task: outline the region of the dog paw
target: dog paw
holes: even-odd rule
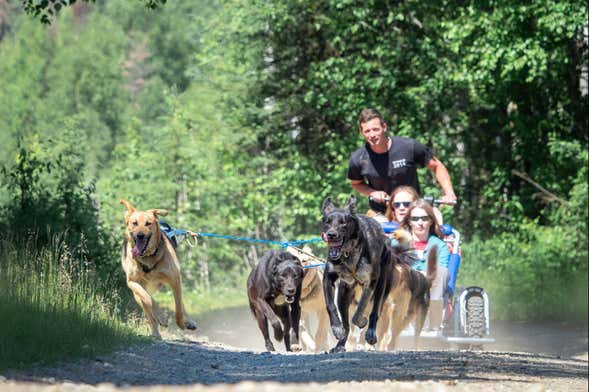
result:
[[[192,320],[187,320],[185,323],[185,325],[186,329],[191,330],[197,330],[197,323]]]
[[[291,351],[296,352],[302,351],[303,347],[300,343],[298,338],[295,333],[293,329],[291,329],[289,335],[290,335],[290,339],[291,345],[290,343],[291,349]]]
[[[361,329],[365,327],[368,321],[366,317],[362,316],[354,316],[352,320],[353,324],[357,326]]]
[[[332,331],[337,340],[341,340],[345,338],[345,329],[341,326],[332,326]]]
[[[167,319],[158,317],[158,321],[159,325],[165,328],[169,327],[168,326],[168,322]]]
[[[328,352],[330,353],[336,353],[345,352],[346,350],[344,345],[337,345]]]
[[[373,345],[374,345],[377,343],[377,339],[376,334],[374,329],[368,329],[365,335],[365,340],[368,344]]]

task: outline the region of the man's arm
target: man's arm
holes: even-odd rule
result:
[[[451,180],[448,172],[444,164],[435,157],[433,157],[427,165],[427,168],[434,172],[437,181],[442,189],[444,194],[441,200],[448,202],[455,202],[457,198],[454,192]]]
[[[352,188],[361,194],[368,196],[378,203],[384,203],[387,196],[386,192],[382,191],[377,191],[372,188],[363,180],[350,180]]]

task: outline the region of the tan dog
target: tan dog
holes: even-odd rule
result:
[[[433,248],[428,255],[426,276],[412,268],[410,261],[404,253],[409,249],[411,241],[411,234],[403,229],[397,229],[392,236],[399,242],[398,246],[392,247],[393,257],[401,261],[393,262],[392,286],[388,296],[384,301],[377,330],[378,342],[377,346],[378,350],[394,350],[400,333],[415,319],[415,327],[414,344],[417,348],[418,341],[429,307],[429,292],[437,271],[437,248]],[[389,332],[391,336],[387,346],[387,340]]]
[[[328,334],[330,327],[328,314],[326,308],[322,286],[323,274],[323,267],[313,267],[311,268],[305,268],[300,300],[301,308],[300,337],[300,341],[305,351],[319,352],[328,350],[330,345]],[[304,267],[309,265],[318,264],[320,261],[312,255],[309,247],[305,247],[301,250],[291,247],[287,247],[286,250],[297,257],[301,262]],[[312,319],[317,319],[317,329],[312,334]]]
[[[168,215],[166,210],[156,209],[145,211],[139,211],[129,202],[125,200],[120,201],[127,209],[125,216],[126,231],[122,249],[122,265],[126,275],[127,284],[133,294],[134,298],[144,311],[150,325],[152,337],[161,339],[157,325],[168,326],[157,304],[150,294],[154,292],[164,283],[171,287],[174,296],[176,323],[182,329],[196,330],[196,323],[186,315],[182,299],[180,267],[175,250],[168,238],[160,231],[158,217]]]

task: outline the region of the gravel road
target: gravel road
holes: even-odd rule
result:
[[[22,371],[8,371],[0,374],[0,391],[108,391],[122,389],[129,391],[174,391],[179,390],[202,391],[294,391],[304,387],[306,391],[347,391],[351,388],[374,391],[410,391],[423,390],[446,391],[496,391],[588,391],[587,329],[550,325],[504,324],[495,329],[510,336],[497,336],[499,343],[485,351],[433,350],[429,347],[423,351],[406,350],[390,353],[363,351],[334,354],[276,353],[272,354],[264,352],[261,338],[249,313],[240,308],[216,313],[201,320],[199,333],[193,334],[164,335],[166,340],[152,344],[129,347],[114,354],[95,358],[61,363],[50,367],[35,367]]]

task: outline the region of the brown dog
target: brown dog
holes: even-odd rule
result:
[[[377,348],[381,350],[394,350],[400,333],[415,319],[415,326],[414,343],[416,347],[429,307],[430,298],[429,292],[437,271],[437,248],[432,248],[428,255],[426,276],[412,268],[410,259],[405,253],[409,246],[411,238],[409,233],[403,230],[396,230],[393,235],[400,245],[391,247],[391,256],[394,260],[391,289],[388,296],[383,303],[380,321],[377,330],[379,340]],[[387,348],[386,337],[390,328],[391,338]]]
[[[166,210],[156,209],[145,211],[139,211],[129,202],[125,200],[120,201],[127,209],[125,216],[125,237],[122,247],[122,265],[126,275],[127,284],[133,294],[134,298],[144,311],[150,325],[152,337],[161,339],[157,325],[168,326],[157,304],[150,294],[156,291],[163,283],[170,286],[174,295],[176,322],[181,329],[196,330],[196,324],[185,312],[182,300],[180,267],[175,250],[168,238],[160,231],[158,217],[168,215]]]

